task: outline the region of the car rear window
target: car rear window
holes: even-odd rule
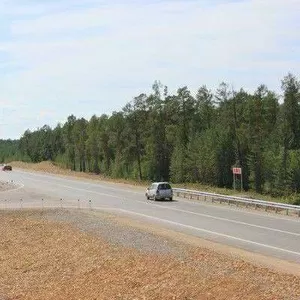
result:
[[[160,190],[166,190],[171,189],[171,188],[170,184],[160,184],[159,187]]]

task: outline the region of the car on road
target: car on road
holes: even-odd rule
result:
[[[171,202],[173,199],[173,191],[171,186],[170,183],[166,182],[154,182],[148,187],[145,194],[147,199],[153,199],[154,201],[158,200],[162,200],[169,199]]]
[[[4,165],[2,168],[3,171],[12,171],[12,166],[8,165]]]

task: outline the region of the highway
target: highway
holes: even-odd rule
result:
[[[146,200],[143,189],[120,184],[104,183],[89,180],[15,170],[11,172],[0,172],[0,181],[12,181],[18,185],[15,191],[0,192],[0,209],[11,208],[60,207],[75,207],[99,209],[128,216],[144,221],[150,224],[155,224],[184,233],[249,251],[290,261],[300,263],[300,220],[292,217],[275,215],[243,209],[239,209],[226,206],[176,198],[175,201],[152,201]]]

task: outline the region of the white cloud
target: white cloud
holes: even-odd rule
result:
[[[291,57],[291,48],[285,45],[287,40],[295,53],[299,49],[298,36],[300,23],[298,19],[300,4],[299,0],[279,1],[259,0],[235,2],[214,1],[214,5],[209,1],[185,1],[181,0],[146,3],[129,2],[116,4],[96,5],[81,9],[57,11],[57,7],[49,9],[50,13],[44,14],[40,13],[28,19],[15,19],[11,24],[12,40],[0,43],[0,50],[6,51],[13,63],[23,69],[0,77],[0,98],[10,99],[16,106],[25,102],[31,108],[25,113],[32,117],[32,127],[42,126],[42,121],[51,121],[50,116],[40,116],[38,122],[35,117],[41,111],[56,111],[52,116],[53,124],[71,114],[89,116],[95,113],[99,114],[119,109],[135,95],[148,89],[155,79],[159,79],[173,90],[182,85],[188,85],[193,90],[203,84],[214,87],[224,79],[238,87],[243,86],[252,90],[262,82],[273,88],[280,87],[280,79],[289,71],[298,71],[300,66],[299,57]],[[30,6],[26,8],[34,12],[35,6]],[[22,134],[11,129],[13,135]]]

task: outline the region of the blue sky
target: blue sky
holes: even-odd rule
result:
[[[143,92],[150,92],[153,81],[158,80],[169,87],[170,92],[175,92],[178,87],[187,85],[194,94],[199,86],[205,84],[213,90],[224,80],[237,89],[241,87],[253,92],[261,82],[280,93],[280,80],[289,72],[299,76],[300,64],[300,0],[245,0],[241,1],[207,0],[163,0],[157,1],[109,0],[61,0],[49,1],[27,0],[1,0],[0,5],[0,138],[19,138],[27,128],[33,130],[46,124],[54,126],[59,122],[64,122],[69,114],[74,114],[78,117],[90,118],[94,114],[110,113],[115,110],[119,110],[135,96]]]

